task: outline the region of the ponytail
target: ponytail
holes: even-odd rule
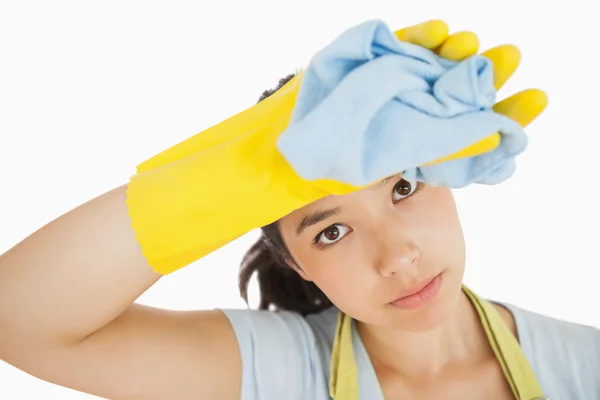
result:
[[[305,315],[319,312],[333,305],[320,289],[312,282],[306,281],[294,270],[289,265],[294,262],[283,242],[276,223],[262,229],[263,234],[244,256],[241,265],[238,279],[240,294],[248,304],[248,287],[250,279],[256,274],[260,293],[259,309],[266,310],[283,310],[292,311]]]

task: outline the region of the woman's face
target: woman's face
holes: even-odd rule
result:
[[[465,262],[465,243],[452,192],[448,188],[433,187],[404,180],[399,175],[371,187],[343,196],[328,196],[292,213],[280,220],[280,228],[284,241],[297,264],[294,268],[303,278],[314,282],[340,310],[357,320],[377,326],[415,331],[429,330],[437,326],[450,316],[457,304],[461,289]]]

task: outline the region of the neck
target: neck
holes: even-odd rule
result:
[[[357,323],[358,331],[371,359],[374,368],[379,371],[405,377],[409,379],[434,379],[451,367],[474,363],[490,355],[491,350],[477,314],[470,301],[462,291],[454,315],[441,325],[430,331],[424,332],[410,332],[391,329],[384,329]]]

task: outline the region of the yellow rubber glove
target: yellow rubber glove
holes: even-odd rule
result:
[[[479,46],[479,40],[473,32],[458,32],[448,37],[448,26],[444,21],[434,20],[396,31],[396,35],[399,40],[410,42],[433,50],[442,57],[452,60],[460,61],[477,54]],[[496,104],[493,108],[495,112],[506,116],[516,121],[525,127],[540,115],[547,106],[548,99],[545,93],[538,89],[529,89],[518,93]],[[494,68],[494,84],[497,90],[501,88],[517,69],[521,59],[520,51],[514,45],[502,45],[488,50],[481,54],[492,61]],[[500,134],[494,134],[484,140],[447,157],[433,161],[429,165],[453,159],[474,156],[495,149],[500,142]]]
[[[307,182],[299,177],[276,149],[276,140],[288,125],[302,78],[300,74],[281,89],[260,103],[170,148],[138,166],[137,173],[129,182],[127,201],[133,229],[149,264],[159,273],[168,274],[210,253],[255,228],[269,224],[293,211],[329,194],[344,194],[359,189],[342,183],[330,181]],[[467,32],[448,36],[448,26],[440,21],[432,21],[397,31],[398,39],[436,50],[441,56],[458,61],[477,53],[477,36]],[[500,112],[524,124],[534,119],[545,107],[545,97],[541,91],[530,90],[511,97],[498,105]],[[513,46],[502,46],[483,53],[493,61],[496,87],[500,87],[513,73],[519,62],[519,52]],[[500,137],[496,134],[460,152],[435,162],[481,154],[496,147]]]

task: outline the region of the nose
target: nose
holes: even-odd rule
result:
[[[380,247],[379,255],[377,264],[379,272],[383,277],[389,277],[397,275],[402,271],[406,273],[417,267],[420,256],[420,251],[418,246],[410,238],[405,235],[399,235],[397,234],[391,237],[382,238],[382,243]]]

